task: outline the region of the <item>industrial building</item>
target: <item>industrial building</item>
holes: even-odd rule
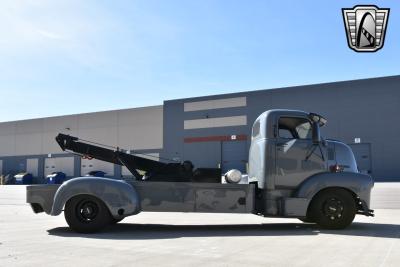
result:
[[[72,177],[83,175],[92,170],[102,170],[110,177],[119,178],[130,175],[126,169],[96,160],[84,159],[61,151],[54,138],[59,132],[72,135],[84,139],[126,149],[134,153],[140,153],[179,161],[190,160],[198,167],[221,167],[223,171],[234,168],[246,171],[252,124],[259,114],[270,109],[296,109],[319,113],[328,119],[328,124],[321,129],[324,138],[339,139],[350,145],[354,152],[360,171],[372,174],[376,180],[392,180],[400,178],[400,162],[399,158],[400,142],[398,135],[400,131],[400,76],[385,77],[253,91],[164,101],[163,105],[147,107],[73,115],[0,123],[0,175],[24,171],[32,173],[38,182],[43,181],[44,176],[55,171],[61,171]]]

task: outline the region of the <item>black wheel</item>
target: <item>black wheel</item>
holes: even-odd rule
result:
[[[321,227],[327,229],[342,229],[346,227],[351,224],[354,219],[356,212],[356,204],[354,199],[350,192],[343,189],[328,189],[321,192],[316,195],[313,199],[310,205],[309,217]]]
[[[90,195],[78,195],[68,200],[65,206],[64,215],[67,222],[71,229],[77,232],[82,233],[93,233],[99,231],[108,225],[112,222],[112,217],[108,209],[102,201],[95,197]]]

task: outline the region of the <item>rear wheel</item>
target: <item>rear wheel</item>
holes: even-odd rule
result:
[[[343,189],[328,189],[321,192],[316,195],[312,201],[310,207],[310,216],[311,220],[315,221],[320,227],[327,229],[342,229],[346,227],[351,224],[354,219],[356,212],[356,204],[354,199],[350,192]]]
[[[84,233],[92,233],[97,232],[101,230],[112,222],[112,217],[108,209],[104,203],[96,197],[89,195],[78,195],[68,200],[65,206],[64,215],[67,222],[71,229],[77,232]]]

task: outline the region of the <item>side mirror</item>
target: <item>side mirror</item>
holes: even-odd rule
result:
[[[313,144],[317,145],[321,143],[322,141],[320,133],[320,129],[319,124],[318,122],[313,122],[312,129],[312,138]]]

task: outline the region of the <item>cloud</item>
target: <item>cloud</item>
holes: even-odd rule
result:
[[[41,35],[47,38],[57,40],[64,40],[64,41],[68,39],[64,36],[51,32],[44,30],[37,29],[37,32]]]
[[[170,73],[168,69],[164,70],[165,62],[172,64],[181,60],[179,54],[181,45],[180,41],[182,26],[176,24],[174,16],[169,12],[164,13],[160,11],[159,4],[146,4],[130,1],[121,1],[113,2],[89,0],[85,1],[79,0],[0,0],[0,80],[8,80],[17,86],[23,83],[31,85],[36,81],[39,86],[54,79],[59,84],[70,82],[73,75],[82,83],[89,80],[91,75],[93,80],[110,78],[110,85],[116,81],[157,80],[157,75],[162,72]]]
[[[0,55],[4,58],[12,58],[36,57],[44,59],[50,54],[59,56],[61,59],[92,67],[99,65],[103,57],[98,48],[98,40],[100,33],[99,29],[105,24],[103,18],[107,16],[101,8],[93,4],[89,7],[84,1],[68,0],[53,1],[41,0],[30,1],[6,0],[0,3],[0,41]],[[91,8],[97,12],[90,12]]]
[[[43,44],[43,32],[49,32],[43,27],[48,27],[55,24],[47,23],[46,19],[40,19],[39,14],[45,16],[45,13],[49,11],[47,1],[39,1],[35,2],[6,0],[1,2],[0,7],[0,35],[4,37],[1,42],[1,51],[14,52],[14,50],[19,50],[23,45],[25,49],[35,48],[35,45]]]

